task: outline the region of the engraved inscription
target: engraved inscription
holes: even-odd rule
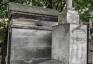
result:
[[[73,29],[71,32],[71,38],[70,51],[70,55],[69,53],[70,57],[69,61],[70,59],[70,63],[68,64],[85,64],[86,58],[85,60],[86,56],[86,34],[85,30],[84,30],[80,28],[76,29]]]
[[[72,32],[71,39],[74,41],[72,42],[76,41],[79,42],[83,40],[84,42],[84,37],[86,37],[85,32],[82,30],[75,30]]]

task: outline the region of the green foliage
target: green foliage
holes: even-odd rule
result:
[[[80,14],[80,19],[85,22],[88,22],[89,20],[88,13],[90,12],[86,11],[82,14]]]
[[[76,8],[74,9],[78,11],[80,16],[80,20],[87,22],[89,21],[88,13],[89,14],[92,10],[93,12],[93,0],[73,0],[73,8]]]
[[[89,12],[93,10],[93,0],[73,0],[73,8],[78,11],[80,15],[80,19],[83,21],[89,21],[88,18],[88,16],[86,16],[90,13]],[[65,1],[67,0],[32,0],[33,3],[32,2],[33,6],[37,6],[44,7],[45,6],[46,7],[55,9],[59,11],[63,11],[65,8],[66,2]],[[7,10],[8,1],[9,2],[21,3],[22,4],[24,2],[28,3],[28,2],[32,1],[30,0],[0,0],[0,18],[3,18],[5,14],[4,11]],[[88,13],[85,12],[88,11]],[[86,10],[87,9],[89,10]],[[83,13],[82,14],[82,12],[83,12]]]
[[[0,43],[4,43],[5,35],[5,29],[0,29]]]
[[[9,2],[21,3],[23,3],[24,0],[9,0]]]
[[[5,14],[3,13],[5,12],[0,11],[0,18],[3,18]]]
[[[0,22],[0,27],[4,26],[2,25],[4,24]]]
[[[5,22],[0,22],[0,43],[4,43],[6,32],[7,24],[8,23],[3,20]]]

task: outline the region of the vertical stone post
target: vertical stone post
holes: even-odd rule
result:
[[[59,25],[53,27],[52,38],[52,59],[56,59],[60,61],[65,64],[87,64],[87,26],[85,25],[80,25],[79,22],[79,16],[77,11],[74,11],[70,10],[72,7],[72,0],[67,0],[67,10],[60,13],[58,17],[58,21]]]
[[[89,37],[88,48],[89,46],[88,51],[88,63],[89,63],[93,64],[93,11],[91,12],[90,12],[89,16],[90,14],[89,18],[90,16],[89,23]]]
[[[93,64],[93,51],[92,54],[92,63],[90,64]]]
[[[72,0],[68,0],[66,1],[67,9],[72,9]]]
[[[92,29],[93,31],[92,27],[93,29],[93,11],[91,12],[90,13],[89,25],[90,30],[89,31],[89,38],[90,40],[93,39],[92,37],[93,35]]]

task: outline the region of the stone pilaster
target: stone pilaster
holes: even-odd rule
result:
[[[67,10],[60,13],[58,17],[58,23],[59,25],[53,27],[52,36],[52,59],[55,59],[60,61],[65,64],[87,64],[87,27],[88,26],[79,24],[79,16],[77,11],[75,11],[71,10],[70,6],[68,9],[67,7]],[[69,1],[71,0],[66,0]]]

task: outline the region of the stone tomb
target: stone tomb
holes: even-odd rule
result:
[[[56,59],[64,63],[65,64],[87,64],[87,28],[86,30],[87,26],[86,25],[72,24],[63,24],[53,27],[52,40],[52,59]]]
[[[53,26],[52,37],[52,59],[55,59],[60,61],[64,64],[87,64],[87,26],[85,25],[81,25],[79,21],[79,16],[77,11],[72,10],[72,0],[67,0],[66,3],[67,7],[66,7],[67,9],[65,11],[61,12],[59,16],[58,17],[58,24],[60,25],[58,25],[54,27]]]
[[[10,20],[9,25],[9,29],[8,34],[9,34],[8,38],[9,36],[8,43],[8,64],[35,64],[43,62],[50,59],[51,57],[51,50],[52,34],[52,26],[53,26],[57,25],[57,21],[58,11],[52,9],[48,9],[31,6],[33,7],[30,7],[25,5],[14,3],[9,3],[9,16]]]

